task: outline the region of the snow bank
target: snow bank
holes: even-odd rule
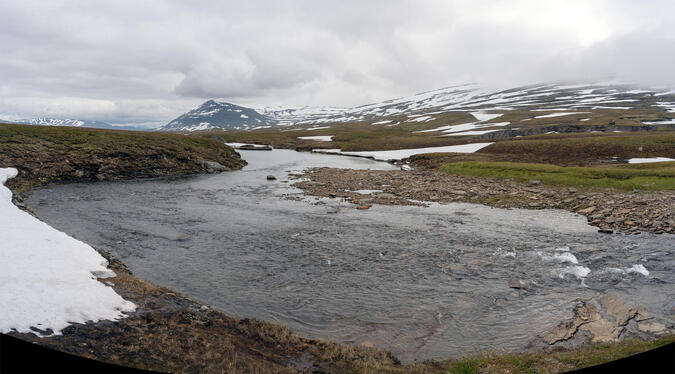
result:
[[[255,148],[265,148],[269,146],[267,145],[252,144],[246,143],[230,142],[225,144],[231,147],[236,148],[244,146],[247,146]]]
[[[333,134],[328,136],[301,136],[297,138],[299,139],[306,140],[325,141],[332,141]]]
[[[630,164],[649,163],[654,162],[658,162],[675,161],[675,159],[663,157],[655,157],[653,158],[634,158],[628,159],[628,163]]]
[[[115,276],[107,267],[107,261],[90,246],[56,230],[16,207],[11,201],[12,192],[2,185],[8,179],[16,176],[17,170],[13,168],[0,168],[0,311],[0,332],[31,332],[31,326],[43,330],[51,329],[56,334],[72,323],[84,323],[88,321],[116,320],[125,316],[122,312],[131,312],[135,310],[135,305],[119,296],[114,290],[96,280],[96,276],[103,277]]]
[[[577,114],[581,114],[590,113],[588,112],[561,112],[559,113],[554,113],[545,115],[537,116],[533,117],[536,118],[550,118],[555,117],[572,115]]]
[[[476,143],[450,146],[432,147],[412,149],[391,150],[377,151],[349,152],[344,152],[339,149],[314,149],[313,152],[323,153],[340,154],[372,158],[376,160],[389,161],[400,160],[417,154],[421,154],[442,152],[465,153],[473,153],[494,143],[491,142],[487,143]]]

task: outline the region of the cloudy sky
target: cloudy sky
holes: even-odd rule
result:
[[[291,105],[354,106],[461,83],[476,82],[495,88],[554,81],[589,81],[620,80],[652,85],[675,87],[675,1],[588,0],[398,1],[136,1],[60,1],[0,0],[0,118],[45,116],[100,120],[118,123],[162,124],[209,98],[218,97],[246,106]]]

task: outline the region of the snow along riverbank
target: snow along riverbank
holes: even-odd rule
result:
[[[6,180],[17,176],[17,170],[13,168],[0,168],[0,311],[0,332],[38,332],[31,328],[37,328],[44,335],[56,334],[72,323],[84,323],[88,321],[115,320],[124,317],[123,312],[135,311],[135,305],[119,296],[113,289],[97,281],[97,276],[101,278],[116,276],[107,266],[107,261],[90,246],[56,230],[15,206],[12,202],[12,193],[4,184]]]

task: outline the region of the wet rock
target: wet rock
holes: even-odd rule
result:
[[[584,214],[590,214],[594,212],[597,208],[594,206],[590,206],[590,207],[582,209],[577,211],[577,213]]]
[[[564,321],[559,324],[552,330],[548,333],[542,336],[542,340],[546,343],[550,345],[554,344],[558,342],[570,339],[578,330],[583,325],[597,320],[600,318],[600,314],[598,310],[594,305],[581,301],[575,308],[575,315],[573,319],[566,321]]]
[[[269,180],[276,180],[277,178],[273,175],[267,175],[266,179]]]
[[[614,342],[618,341],[619,336],[623,330],[623,327],[602,318],[586,323],[580,326],[578,329],[588,331],[592,336],[591,342],[596,343],[601,343]]]
[[[175,241],[184,241],[189,239],[190,237],[189,235],[185,234],[181,234],[172,239]]]
[[[518,289],[528,289],[530,285],[528,281],[516,278],[512,278],[508,283],[508,287]]]
[[[651,319],[653,318],[649,312],[648,313],[646,309],[643,305],[638,305],[636,309],[635,321],[639,322]]]
[[[614,230],[610,228],[604,227],[605,228],[601,228],[597,231],[600,233],[603,233],[610,234],[614,232]]]
[[[202,166],[208,173],[213,173],[226,171],[230,171],[231,169],[217,162],[213,161],[200,160],[196,160],[196,162]]]
[[[600,302],[605,311],[608,315],[613,317],[615,321],[618,325],[625,325],[629,320],[635,316],[637,311],[632,307],[626,303],[622,300],[613,295],[608,295],[601,298]]]
[[[360,205],[355,208],[358,210],[366,210],[372,207],[372,205],[370,204],[363,204],[365,205]]]
[[[667,327],[663,323],[652,321],[646,321],[648,322],[642,321],[644,322],[638,322],[638,328],[640,331],[655,335],[661,335],[667,333],[668,331]]]

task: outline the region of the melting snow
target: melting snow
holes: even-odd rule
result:
[[[503,114],[491,114],[481,111],[477,112],[471,112],[472,115],[480,122],[488,121],[492,119],[496,118],[502,115]]]
[[[387,124],[393,122],[390,120],[383,120],[385,121],[380,121],[372,123],[371,125]]]
[[[631,164],[647,163],[658,162],[675,161],[675,159],[663,157],[655,157],[651,158],[634,158],[628,159],[628,163]]]
[[[299,139],[306,140],[325,141],[332,141],[333,135],[328,135],[330,136],[303,136],[297,138]]]
[[[500,130],[485,130],[479,131],[481,130],[476,130],[474,131],[470,131],[460,132],[448,134],[442,136],[457,136],[476,135],[480,135],[492,132],[498,131]]]
[[[15,206],[11,201],[12,194],[9,189],[1,185],[9,178],[16,176],[17,170],[13,168],[0,168],[0,268],[0,332],[33,332],[31,326],[43,330],[51,329],[56,334],[72,323],[84,323],[88,321],[115,320],[124,317],[123,312],[135,311],[135,305],[119,296],[113,289],[97,281],[96,277],[109,277],[115,274],[107,268],[107,261],[90,246],[56,230]]]
[[[590,113],[588,112],[562,112],[560,113],[554,113],[545,115],[537,116],[533,117],[536,118],[548,118],[562,116],[564,116],[576,114]]]
[[[331,153],[372,158],[376,160],[386,161],[399,160],[418,154],[434,153],[441,152],[468,153],[473,153],[494,143],[476,143],[450,146],[434,147],[410,149],[374,151],[354,152],[343,152],[339,149],[315,149],[314,152],[325,153]]]

